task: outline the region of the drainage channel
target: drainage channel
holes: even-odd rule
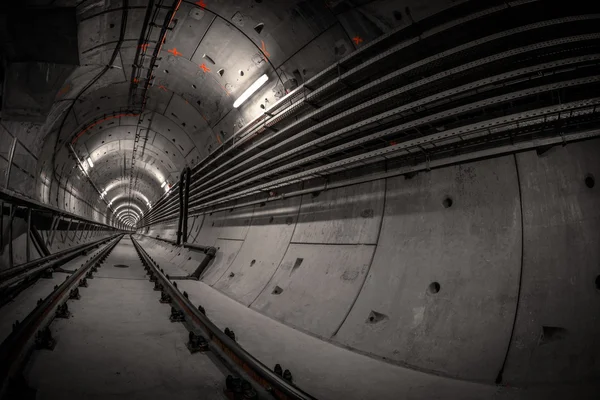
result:
[[[223,391],[227,398],[232,400],[245,399],[262,399],[273,398],[277,399],[312,400],[316,399],[285,379],[281,371],[273,371],[263,364],[240,346],[236,341],[235,333],[226,327],[223,332],[206,316],[204,308],[200,305],[197,307],[191,303],[186,292],[181,292],[178,288],[176,282],[172,282],[164,272],[136,240],[133,236],[129,236],[141,261],[144,266],[150,281],[154,283],[154,290],[160,292],[160,302],[171,305],[170,321],[184,323],[189,331],[187,347],[190,352],[209,352],[214,354],[213,360],[218,359],[230,372],[226,379]]]
[[[68,300],[81,299],[79,287],[87,287],[89,281],[124,235],[119,235],[107,243],[104,248],[89,259],[79,268],[70,275],[67,275],[65,281],[55,286],[53,291],[44,299],[39,300],[36,308],[22,321],[15,321],[12,331],[0,346],[0,399],[22,399],[35,398],[35,390],[28,387],[23,376],[23,369],[36,349],[53,349],[56,344],[56,340],[52,336],[50,325],[55,319],[68,318],[70,314]]]

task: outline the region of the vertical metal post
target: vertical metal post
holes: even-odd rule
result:
[[[30,248],[31,236],[31,208],[27,207],[27,224],[26,245],[26,259],[28,263],[31,259],[31,252]]]
[[[12,227],[13,229],[13,223],[14,213],[16,209],[16,207],[12,204],[10,204],[10,208],[9,233],[9,264],[9,268],[13,268],[13,232]]]
[[[1,202],[0,205],[1,209],[0,216],[0,255],[3,254],[4,250],[4,202]]]
[[[17,142],[17,140],[16,136],[13,138],[9,152],[8,159],[8,163],[7,168],[5,174],[5,188],[9,189],[9,184],[10,178],[11,168],[13,160]]]

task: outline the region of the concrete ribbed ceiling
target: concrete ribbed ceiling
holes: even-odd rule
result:
[[[227,0],[181,1],[170,25],[153,70],[145,106],[140,113],[141,95],[131,102],[129,96],[132,86],[142,88],[144,80],[132,79],[132,69],[137,53],[146,52],[144,67],[148,66],[169,10],[177,0],[155,1],[147,29],[147,39],[139,45],[149,0],[99,0],[71,1],[53,1],[53,6],[77,7],[79,56],[80,64],[57,93],[52,113],[46,124],[48,131],[41,159],[46,160],[43,175],[55,174],[58,181],[69,183],[75,161],[64,144],[71,142],[80,160],[92,159],[95,166],[87,171],[100,192],[108,188],[107,201],[130,190],[129,180],[133,179],[135,192],[152,202],[163,196],[162,182],[176,183],[183,168],[192,167],[248,122],[262,113],[263,109],[284,96],[290,79],[301,80],[308,79],[357,48],[389,30],[410,22],[413,14],[421,18],[450,5],[451,1],[438,1],[397,10],[392,2],[373,2],[321,1],[293,1]],[[266,73],[270,79],[260,90],[238,109],[233,108],[233,101],[259,77]],[[79,193],[94,209],[104,212],[107,204],[95,193]],[[133,173],[131,169],[136,131],[139,135]],[[139,207],[148,208],[143,200]]]

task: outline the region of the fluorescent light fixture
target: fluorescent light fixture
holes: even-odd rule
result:
[[[249,88],[244,91],[242,95],[234,102],[233,107],[238,108],[242,104],[253,94],[263,85],[267,82],[269,78],[266,74],[264,74],[256,80]]]
[[[161,188],[163,188],[167,183],[166,179],[165,181],[163,181],[162,185],[161,183]]]
[[[87,158],[88,165],[89,163],[90,168],[93,168],[94,166],[94,165],[90,157]]]

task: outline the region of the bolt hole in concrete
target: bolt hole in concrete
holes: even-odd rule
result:
[[[372,310],[369,315],[366,322],[370,324],[375,324],[377,323],[388,319],[388,316],[386,315]]]
[[[115,264],[114,267],[119,268],[127,268],[130,266],[123,264]]]
[[[453,205],[453,201],[451,197],[447,196],[448,197],[445,197],[442,203],[445,208],[449,208]]]
[[[278,286],[275,286],[275,287],[272,292],[272,294],[277,295],[281,294],[283,291],[283,289]]]
[[[542,332],[540,336],[539,345],[542,345],[561,340],[566,337],[568,332],[567,329],[560,327],[542,326]]]
[[[585,181],[586,186],[591,189],[592,188],[595,186],[595,178],[593,177],[594,176],[590,174],[586,176]]]
[[[256,262],[256,260],[254,259],[250,262],[250,266],[253,266]]]
[[[441,287],[439,283],[437,282],[432,282],[428,287],[428,292],[431,294],[437,294],[440,290]]]

